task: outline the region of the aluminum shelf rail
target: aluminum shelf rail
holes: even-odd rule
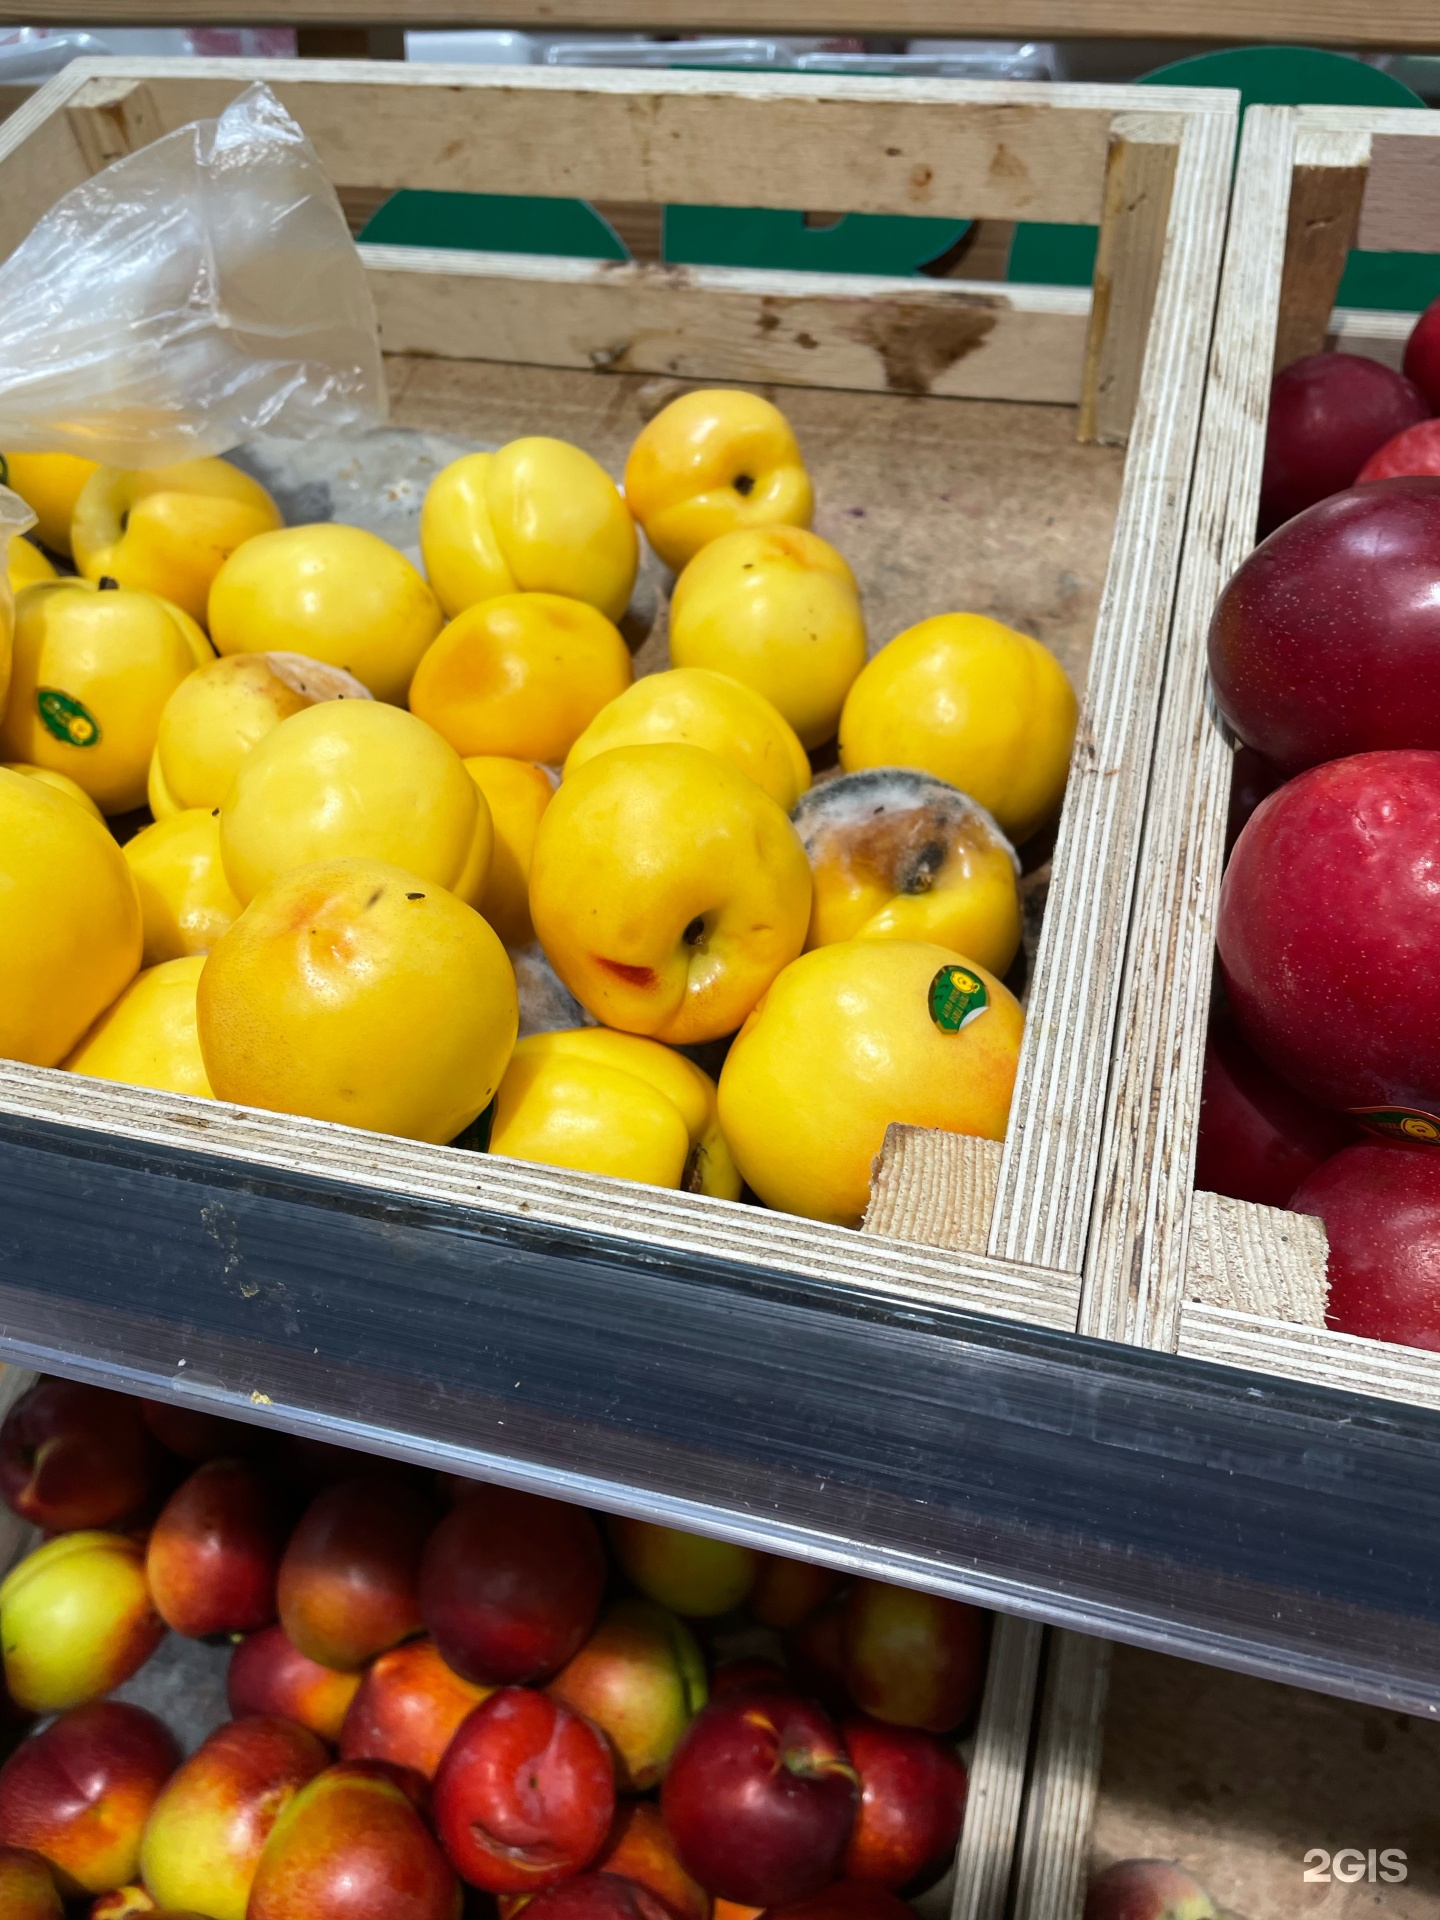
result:
[[[549,1227],[0,1114],[0,1356],[31,1366],[717,1534],[934,1589],[1043,1620],[1417,1712],[1440,1714],[1440,1415],[928,1306],[909,1308],[778,1273],[674,1258]]]

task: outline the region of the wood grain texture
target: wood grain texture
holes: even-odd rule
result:
[[[952,217],[1094,221],[1100,217],[1106,152],[1114,115],[1136,107],[1128,90],[953,81],[530,67],[494,68],[341,61],[175,61],[78,61],[70,71],[106,88],[125,79],[146,81],[166,130],[219,111],[253,80],[263,79],[302,125],[337,188],[388,187],[572,196],[598,201],[835,208],[846,211]],[[1224,116],[1225,96],[1193,89],[1147,89],[1141,114]]]
[[[1115,1649],[1094,1838],[1094,1868],[1132,1857],[1172,1858],[1198,1877],[1224,1909],[1258,1920],[1434,1920],[1440,1908],[1440,1724],[1120,1645]],[[1305,1883],[1305,1853],[1313,1847],[1401,1848],[1408,1856],[1405,1882]]]
[[[1123,446],[1128,439],[1136,405],[1145,351],[1163,259],[1178,148],[1177,129],[1127,116],[1116,123],[1107,160],[1103,213],[1098,244],[1082,382],[1078,434],[1081,440]]]
[[[1440,1354],[1361,1338],[1318,1327],[1301,1327],[1266,1316],[1262,1317],[1187,1301],[1180,1313],[1178,1350],[1182,1356],[1396,1402],[1440,1409]]]
[[[154,98],[146,81],[134,80],[109,82],[92,80],[79,90],[66,111],[89,170],[95,174],[114,161],[155,140],[164,130]]]
[[[985,1696],[978,1721],[950,1920],[1004,1920],[1023,1799],[1024,1779],[1044,1631],[1037,1623],[997,1614],[994,1621]]]
[[[1242,188],[1234,201],[1162,703],[1119,1016],[1123,1036],[1102,1147],[1094,1226],[1086,1256],[1082,1332],[1166,1348],[1174,1345],[1183,1290],[1195,1135],[1233,752],[1207,692],[1206,635],[1219,588],[1253,544],[1275,324],[1281,281],[1294,128],[1290,109],[1255,108],[1246,117],[1240,160]]]
[[[667,35],[700,32],[962,36],[1002,39],[1112,37],[1231,43],[1249,41],[1418,50],[1440,48],[1440,21],[1426,0],[1386,0],[1360,11],[1346,0],[1151,0],[399,0],[195,0],[8,0],[0,9],[0,23],[123,26],[154,24],[394,25],[528,28],[545,32],[647,30]]]
[[[1189,1232],[1187,1301],[1304,1326],[1324,1327],[1328,1294],[1327,1260],[1328,1242],[1323,1223],[1315,1217],[1199,1191],[1193,1196]]]
[[[1227,118],[1187,120],[1172,195],[1170,229],[1147,348],[1125,475],[1125,488],[1056,847],[1049,903],[1040,942],[990,1244],[991,1255],[1067,1270],[1082,1262],[1097,1172],[1132,895],[1141,850],[1143,810],[1162,689],[1162,671],[1180,560],[1180,527],[1189,490],[1212,316],[1212,295],[1223,239],[1234,124]]]
[[[0,260],[9,256],[38,218],[60,196],[89,177],[90,168],[65,109],[82,82],[71,67],[36,92],[0,124]]]
[[[1376,133],[1370,137],[1370,180],[1359,224],[1359,246],[1379,251],[1396,250],[1431,253],[1440,251],[1440,145],[1426,128],[1426,135]]]
[[[872,1176],[870,1204],[865,1217],[865,1229],[899,1240],[983,1254],[988,1242],[1002,1150],[998,1142],[918,1127],[891,1123]]]
[[[1272,367],[1278,371],[1294,360],[1321,351],[1349,252],[1357,239],[1361,203],[1366,191],[1367,171],[1362,165],[1296,165],[1291,172],[1285,251]]]
[[[1356,244],[1366,249],[1381,251],[1440,251],[1440,221],[1434,200],[1440,154],[1433,114],[1423,110],[1309,106],[1295,109],[1297,157],[1301,164],[1368,166],[1369,174]]]
[[[1112,1651],[1110,1642],[1056,1628],[1050,1632],[1031,1778],[1027,1788],[1011,1920],[1080,1920],[1086,1889]]]
[[[1077,400],[1090,295],[1083,289],[1014,289],[956,282],[615,263],[393,247],[364,247],[386,352],[770,384],[1070,404]]]

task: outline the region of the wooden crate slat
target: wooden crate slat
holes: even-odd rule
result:
[[[67,192],[84,182],[94,171],[64,110],[64,104],[82,82],[71,67],[39,90],[0,125],[0,259],[6,258],[34,224],[39,214]]]
[[[1045,1679],[1037,1727],[1034,1764],[1026,1795],[1011,1920],[1080,1920],[1087,1886],[1089,1841],[1094,1819],[1112,1650],[1109,1642],[1057,1628],[1049,1636]]]
[[[998,1257],[1069,1269],[1081,1264],[1096,1170],[1151,747],[1180,552],[1180,528],[1200,407],[1211,314],[1209,297],[1223,240],[1231,125],[1197,117],[1186,122],[1171,204],[1170,236],[1156,300],[1127,464],[1125,487],[1071,770],[1001,1173],[990,1251]]]
[[[163,63],[123,60],[74,63],[90,84],[74,100],[73,110],[114,114],[117,93],[142,84],[164,131],[219,111],[251,80],[264,80],[303,127],[337,188],[381,187],[580,197],[595,200],[838,210],[937,217],[1098,221],[1102,211],[1105,156],[1115,113],[1136,112],[1133,93],[1117,88],[1068,89],[1068,104],[1058,105],[1053,87],[1012,83],[528,67],[488,68],[397,63],[169,60]],[[1155,89],[1140,113],[1226,114],[1226,97],[1197,90]]]
[[[1357,242],[1361,204],[1366,195],[1369,159],[1368,136],[1314,130],[1302,144],[1298,128],[1291,172],[1282,277],[1272,359],[1274,370],[1322,349],[1350,250]]]
[[[985,283],[602,262],[401,247],[364,247],[385,351],[748,382],[1075,404],[1079,396],[1090,301],[1087,289],[1001,288]]]
[[[1036,1622],[1000,1615],[995,1617],[985,1695],[978,1720],[964,1825],[958,1852],[950,1920],[1004,1920],[1022,1804],[1025,1770],[1044,1630]]]
[[[1078,432],[1080,440],[1125,445],[1137,401],[1146,344],[1162,264],[1178,155],[1178,127],[1166,128],[1152,117],[1127,115],[1116,120],[1107,161],[1103,215],[1099,234]]]
[[[967,0],[963,7],[954,0],[401,0],[304,0],[282,7],[277,0],[23,0],[0,7],[0,23],[92,26],[277,24],[291,26],[522,27],[550,34],[574,31],[684,33],[964,36],[1007,39],[1110,37],[1185,41],[1256,42],[1420,50],[1440,48],[1440,23],[1426,0],[1384,0],[1363,10],[1339,0],[1151,0]]]
[[[1235,205],[1201,429],[1201,451],[1186,532],[1185,565],[1177,598],[1119,1020],[1123,1040],[1103,1148],[1093,1236],[1087,1255],[1082,1331],[1161,1347],[1174,1344],[1185,1263],[1197,1109],[1232,753],[1207,691],[1206,644],[1210,615],[1220,588],[1253,543],[1262,447],[1253,423],[1264,418],[1279,290],[1294,128],[1284,110],[1257,108],[1247,115],[1241,148],[1247,173],[1270,187]]]
[[[1440,1409],[1440,1354],[1391,1344],[1193,1302],[1184,1303],[1179,1318],[1178,1349],[1182,1356],[1405,1404]]]

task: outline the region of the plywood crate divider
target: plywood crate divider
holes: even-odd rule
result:
[[[1254,545],[1269,388],[1274,368],[1328,343],[1397,360],[1414,317],[1332,312],[1347,249],[1440,251],[1440,119],[1420,111],[1257,107],[1245,119],[1146,822],[1121,1004],[1116,1089],[1108,1111],[1100,1184],[1085,1262],[1080,1329],[1095,1335],[1380,1398],[1440,1408],[1440,1355],[1335,1333],[1324,1328],[1326,1240],[1320,1221],[1193,1190],[1195,1145],[1234,748],[1208,690],[1206,648],[1209,620],[1223,585]],[[1022,1862],[1041,1833],[1046,1872],[1026,1881],[1013,1920],[1077,1920],[1083,1900],[1102,1743],[1104,1694],[1097,1693],[1089,1739],[1062,1737],[1071,1703],[1047,1693],[1023,1825]]]

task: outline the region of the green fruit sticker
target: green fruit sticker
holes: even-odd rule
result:
[[[1440,1117],[1421,1110],[1402,1107],[1369,1107],[1348,1110],[1365,1130],[1383,1138],[1429,1145],[1440,1145]]]
[[[957,1034],[982,1015],[989,1008],[989,997],[985,984],[977,974],[962,966],[948,965],[941,968],[930,983],[928,1001],[931,1018],[938,1029],[945,1034]]]
[[[40,688],[36,694],[36,705],[43,724],[57,740],[78,748],[88,748],[98,744],[101,737],[101,726],[80,701],[58,689]]]

